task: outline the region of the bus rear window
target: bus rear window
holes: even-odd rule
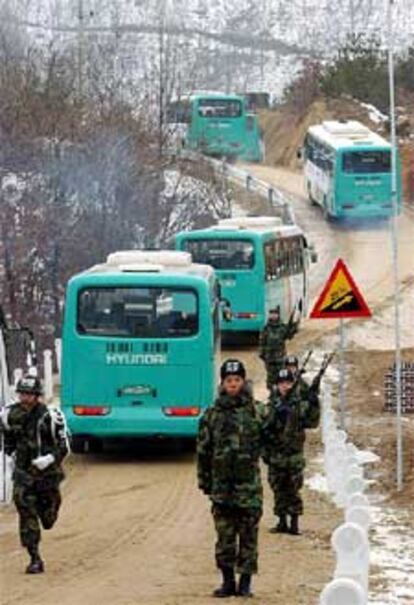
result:
[[[355,151],[353,152],[347,152],[343,154],[343,171],[347,173],[359,174],[364,173],[389,173],[391,168],[391,156],[389,151]]]
[[[214,269],[248,270],[253,268],[255,259],[253,242],[246,240],[235,240],[211,239],[201,240],[186,240],[184,243],[185,250],[192,254],[193,262],[211,265]]]
[[[198,112],[200,117],[225,118],[239,118],[242,114],[242,104],[240,100],[218,99],[202,99],[198,101]]]
[[[80,334],[122,338],[175,338],[195,335],[198,331],[198,300],[196,292],[190,289],[147,287],[135,287],[93,287],[81,290],[78,296],[77,329]]]

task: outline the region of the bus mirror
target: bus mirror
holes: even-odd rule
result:
[[[296,153],[297,157],[298,160],[302,160],[303,158],[303,150],[302,148],[298,148]]]
[[[225,298],[221,299],[222,309],[222,317],[224,321],[229,322],[232,320],[232,312],[231,305],[229,300]]]
[[[318,260],[318,255],[314,246],[314,244],[311,244],[307,247],[309,248],[310,260],[312,263],[316,263]]]

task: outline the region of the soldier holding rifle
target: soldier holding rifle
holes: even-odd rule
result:
[[[300,391],[299,384],[302,369],[298,371],[296,378],[292,372],[287,369],[280,370],[276,379],[276,388],[270,399],[267,416],[264,421],[263,429],[265,440],[264,460],[268,467],[268,479],[274,495],[274,511],[278,519],[277,525],[271,529],[271,533],[286,533],[299,536],[299,516],[303,514],[303,503],[300,492],[303,485],[305,462],[304,449],[306,430],[318,427],[320,416],[319,389],[321,380],[333,356],[325,356],[322,366],[310,385],[306,396]]]
[[[264,362],[266,367],[267,381],[267,386],[270,391],[275,383],[279,370],[283,368],[283,362],[286,355],[286,341],[292,339],[298,330],[299,323],[299,319],[296,319],[297,312],[300,307],[300,302],[299,305],[295,306],[287,323],[282,323],[280,316],[280,307],[278,306],[270,310],[268,321],[260,335],[259,346],[259,356]]]

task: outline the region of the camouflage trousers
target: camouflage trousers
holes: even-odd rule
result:
[[[305,462],[285,466],[281,464],[277,465],[270,463],[268,469],[268,477],[269,483],[274,495],[274,512],[276,516],[289,515],[303,515],[303,501],[301,497],[300,492],[304,482],[304,470]]]
[[[271,391],[276,383],[276,379],[279,371],[283,368],[283,358],[279,359],[281,360],[269,362],[265,362],[267,377],[266,382],[267,388]]]
[[[51,529],[57,520],[59,510],[61,503],[61,497],[58,485],[44,482],[33,482],[33,485],[14,484],[13,497],[14,502],[19,515],[19,530],[21,543],[23,547],[30,548],[35,547],[39,544],[41,537],[41,533],[40,522],[44,529]]]
[[[258,534],[259,524],[262,513],[261,508],[243,508],[235,506],[225,506],[218,504],[214,504],[212,510],[217,536],[217,540],[215,548],[216,563],[219,569],[228,568],[235,568],[237,573],[252,574],[257,573],[258,549]]]

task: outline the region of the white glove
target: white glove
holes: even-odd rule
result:
[[[42,471],[49,467],[49,466],[55,462],[55,457],[51,454],[46,454],[48,455],[39,456],[36,458],[32,460],[32,465],[36,467],[38,470]]]

